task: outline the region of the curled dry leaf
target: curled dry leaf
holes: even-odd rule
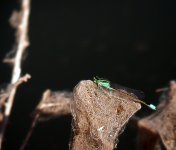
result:
[[[168,150],[176,150],[176,82],[172,81],[170,84],[169,91],[163,96],[162,94],[162,100],[163,100],[158,107],[156,112],[149,116],[145,118],[138,121],[139,131],[139,143],[138,145],[140,150],[160,150],[163,146]]]
[[[73,94],[73,99],[72,103],[71,108],[73,119],[73,129],[74,135],[71,142],[71,149],[74,150],[82,149],[87,150],[112,150],[116,147],[117,143],[117,138],[124,128],[125,125],[133,114],[141,108],[140,103],[135,102],[130,98],[133,98],[128,95],[118,91],[110,91],[102,88],[98,88],[96,84],[89,80],[86,81],[81,81],[75,88]]]
[[[64,115],[69,115],[71,113],[70,108],[70,102],[72,98],[72,93],[70,92],[63,91],[53,92],[50,90],[46,90],[43,95],[42,98],[42,99],[36,109],[35,113],[39,114],[39,119],[42,120],[46,120],[51,118],[58,117]]]

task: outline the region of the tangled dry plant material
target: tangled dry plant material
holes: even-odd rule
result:
[[[140,150],[161,150],[163,146],[165,148],[163,149],[172,150],[176,150],[176,82],[171,80],[170,85],[170,86],[167,92],[163,95],[162,96],[162,101],[158,107],[158,111],[147,117],[138,121],[139,131],[139,138],[138,145]]]
[[[9,117],[9,113],[6,112],[10,112],[10,111],[12,107],[13,102],[17,88],[18,88],[18,86],[25,82],[26,82],[32,77],[28,74],[27,74],[25,75],[24,76],[19,78],[14,84],[9,84],[9,86],[7,86],[7,88],[3,90],[4,91],[0,93],[0,120],[1,118],[0,123],[0,148],[1,150],[1,146],[4,134],[8,121]],[[11,103],[8,102],[10,101]]]
[[[30,12],[30,0],[22,0],[20,4],[21,4],[21,8],[19,12],[15,11],[13,14],[11,19],[10,20],[11,25],[16,29],[15,44],[15,49],[9,52],[4,60],[4,62],[13,66],[11,81],[9,85],[17,84],[19,81],[21,84],[22,80],[24,83],[25,81],[21,79],[26,79],[27,81],[30,77],[30,74],[25,77],[21,77],[22,68],[21,68],[23,57],[24,59],[24,53],[27,47],[29,46],[28,33],[29,16]],[[4,97],[1,103],[0,110],[1,117],[0,132],[0,148],[1,150],[2,146],[3,139],[8,122],[11,112],[13,105],[16,92],[17,86],[14,86],[11,91],[10,89],[10,85],[7,89],[4,89],[5,93],[6,91],[8,96],[8,100]],[[10,90],[10,93],[7,92],[9,92]]]
[[[40,102],[36,108],[33,115],[33,118],[31,126],[20,148],[20,150],[24,150],[27,144],[31,137],[35,127],[37,123],[42,121],[46,121],[52,118],[60,117],[61,116],[70,115],[71,113],[70,108],[70,104],[72,97],[72,92],[60,91],[54,91],[54,92],[48,89],[43,94],[42,98]]]
[[[50,117],[52,118],[61,116],[65,115],[69,115],[71,113],[70,110],[70,102],[72,98],[72,94],[71,92],[61,91],[53,92],[50,90],[46,90],[43,95],[42,98],[41,102],[39,104],[36,109],[36,114],[39,114],[39,120],[46,120],[50,118]]]
[[[85,81],[81,81],[75,88],[73,94],[73,100],[71,105],[71,109],[73,118],[73,129],[74,135],[70,146],[72,150],[84,149],[85,150],[112,150],[116,147],[117,143],[117,139],[118,135],[122,132],[123,128],[133,114],[141,108],[141,105],[129,99],[127,95],[118,91],[111,91],[98,87],[92,81],[89,80]]]
[[[4,115],[3,109],[4,110],[6,106],[6,102],[8,98],[9,98],[11,93],[13,90],[18,88],[18,86],[25,82],[26,82],[32,77],[28,74],[26,74],[26,75],[20,78],[19,78],[17,82],[13,84],[9,84],[6,89],[2,89],[0,92],[0,126],[1,128],[1,124],[5,116]],[[13,97],[14,97],[14,95],[10,96]]]
[[[135,97],[131,97],[132,99],[126,94],[118,91],[109,91],[105,89],[97,87],[97,85],[89,80],[80,82],[74,89],[73,93],[63,91],[53,92],[50,90],[46,90],[43,94],[42,98],[34,113],[34,119],[31,128],[28,133],[20,149],[23,150],[28,142],[29,139],[37,122],[40,121],[44,121],[53,118],[65,115],[70,115],[72,112],[73,120],[73,127],[74,135],[71,141],[70,149],[76,150],[79,149],[91,150],[95,149],[106,150],[111,150],[115,148],[117,143],[117,138],[119,134],[123,131],[125,125],[129,119],[135,112],[141,108],[140,104],[133,101]]]
[[[132,100],[136,97],[128,95],[123,92],[118,91],[110,91],[104,88],[98,86],[90,80],[82,81],[77,85],[72,93],[63,91],[53,92],[49,90],[46,90],[43,95],[41,101],[37,107],[35,113],[37,119],[34,120],[32,127],[26,139],[29,139],[36,122],[43,121],[60,116],[72,114],[73,118],[73,123],[72,125],[74,134],[73,135],[70,146],[70,149],[75,150],[81,149],[90,150],[110,150],[114,149],[117,145],[117,139],[119,135],[123,130],[125,125],[135,112],[141,108],[140,104]],[[169,90],[162,95],[162,102],[158,105],[157,110],[151,116],[141,119],[139,119],[138,123],[139,131],[138,150],[159,150],[164,149],[171,150],[175,150],[176,133],[175,131],[176,123],[175,119],[176,114],[175,110],[176,92],[176,83],[171,81]],[[24,146],[21,150],[24,148],[28,140],[24,141]]]

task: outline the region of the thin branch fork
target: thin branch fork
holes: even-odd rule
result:
[[[22,0],[21,3],[21,10],[18,14],[16,11],[13,15],[13,17],[17,20],[11,20],[11,24],[13,28],[16,22],[14,21],[18,20],[20,22],[15,26],[17,31],[16,32],[16,53],[14,58],[8,59],[4,59],[4,62],[9,63],[13,65],[13,69],[12,73],[11,84],[13,84],[15,85],[10,92],[9,96],[4,105],[5,107],[4,114],[4,118],[1,125],[0,136],[0,150],[2,147],[2,142],[4,134],[8,121],[11,111],[13,105],[14,99],[18,85],[19,85],[24,82],[26,82],[30,77],[30,75],[25,75],[25,76],[20,78],[21,74],[21,66],[24,52],[28,45],[29,45],[28,36],[27,37],[28,31],[29,18],[30,10],[30,0]]]
[[[19,36],[18,47],[17,45],[17,50],[15,58],[14,63],[13,73],[11,81],[12,84],[16,82],[19,78],[21,74],[21,64],[23,56],[24,50],[25,52],[26,47],[28,47],[29,43],[27,34],[28,32],[28,25],[30,9],[30,0],[23,0],[22,3],[22,11],[21,9],[22,15],[21,22],[18,27],[18,30],[17,30],[19,34],[16,35]]]
[[[22,77],[15,83],[14,83],[12,88],[7,98],[7,102],[5,104],[4,102],[5,108],[5,110],[3,116],[4,114],[2,125],[1,123],[0,138],[0,150],[2,147],[2,142],[5,131],[9,118],[12,106],[13,106],[13,103],[17,89],[19,85],[23,83],[28,81],[31,77],[29,74],[26,74],[26,75]]]
[[[13,64],[13,71],[11,81],[12,84],[16,82],[19,78],[21,74],[21,63],[23,58],[23,54],[25,50],[29,45],[28,36],[27,37],[28,31],[29,18],[30,10],[30,0],[22,0],[21,9],[21,11],[19,12],[14,11],[10,20],[11,26],[16,28],[17,29],[16,34],[16,42],[17,48],[15,57],[10,59],[7,58],[5,59],[4,60],[5,63]]]

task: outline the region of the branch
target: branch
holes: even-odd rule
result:
[[[30,11],[30,0],[22,0],[21,5],[21,11],[19,12],[14,12],[10,20],[12,27],[15,27],[17,31],[16,32],[16,53],[14,58],[5,58],[4,61],[6,63],[12,64],[13,65],[13,69],[11,81],[11,84],[15,84],[14,88],[10,91],[10,94],[7,100],[4,105],[4,118],[2,121],[0,133],[0,150],[2,147],[2,142],[4,134],[11,111],[13,105],[15,94],[16,94],[17,86],[23,82],[27,81],[30,77],[29,75],[23,76],[25,77],[20,78],[21,74],[21,65],[23,57],[24,52],[27,47],[29,44],[27,33],[28,33],[28,23]],[[13,50],[10,52],[11,53]]]
[[[5,61],[3,62],[10,63],[14,63],[12,77],[11,82],[12,84],[16,82],[19,78],[21,74],[21,64],[23,56],[23,54],[25,50],[29,45],[28,36],[27,37],[28,31],[29,18],[30,10],[30,0],[24,0],[22,1],[21,12],[17,12],[15,11],[12,16],[10,20],[11,25],[16,28],[17,28],[16,37],[16,44],[17,46],[15,58],[9,60],[8,58],[3,60]]]
[[[5,131],[9,118],[12,106],[13,106],[14,96],[15,98],[16,91],[19,85],[23,83],[29,81],[27,80],[31,78],[32,77],[28,74],[26,74],[26,75],[20,78],[17,82],[12,85],[9,91],[7,89],[7,93],[5,95],[7,96],[3,97],[2,96],[2,100],[4,100],[5,101],[4,106],[5,108],[2,121],[0,125],[1,128],[0,133],[0,150],[2,147],[2,142]],[[6,101],[7,99],[7,103]]]
[[[36,125],[39,121],[45,121],[50,119],[53,118],[59,117],[65,115],[69,115],[71,114],[70,105],[72,97],[72,94],[73,93],[64,91],[60,92],[61,91],[54,92],[50,90],[46,90],[43,94],[42,98],[40,102],[35,110],[31,126],[20,148],[20,150],[24,150],[26,146],[27,145],[29,140],[32,135],[33,132]]]

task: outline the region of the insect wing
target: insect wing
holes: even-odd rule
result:
[[[137,90],[130,88],[117,84],[113,84],[113,86],[116,90],[120,90],[119,91],[130,95],[137,98],[142,100],[143,98],[144,100],[145,95],[143,94],[145,93],[139,90]]]

